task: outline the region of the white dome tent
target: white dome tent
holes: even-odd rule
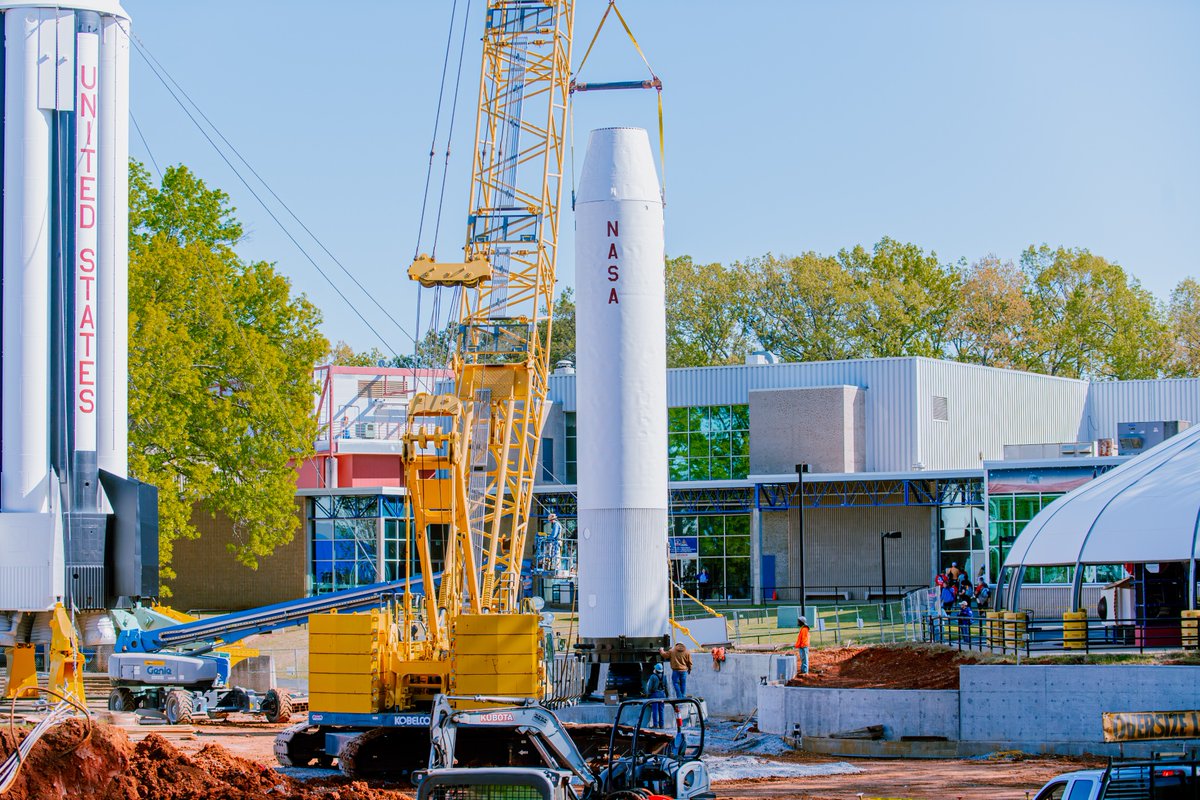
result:
[[[1187,579],[1187,608],[1196,609],[1196,561],[1200,553],[1200,425],[1187,430],[1058,499],[1039,512],[1018,535],[1003,565],[1014,570],[1007,607],[1016,609],[1025,567],[1060,566],[1074,567],[1071,608],[1078,611],[1084,565],[1183,563]]]

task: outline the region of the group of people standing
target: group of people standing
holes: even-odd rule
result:
[[[971,625],[976,610],[982,611],[987,608],[990,600],[991,588],[987,582],[984,567],[980,566],[974,584],[958,566],[956,562],[952,562],[950,568],[938,575],[935,579],[939,597],[939,609],[942,616],[957,618],[960,637],[967,642],[971,642]]]
[[[974,584],[965,572],[960,569],[955,561],[945,572],[937,574],[935,579],[938,595],[940,613],[945,616],[960,614],[962,608],[987,609],[990,600],[991,590],[986,580],[984,567],[980,566]]]

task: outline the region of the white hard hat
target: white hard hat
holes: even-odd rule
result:
[[[552,512],[548,515],[548,519],[557,519],[557,517],[556,513]]]

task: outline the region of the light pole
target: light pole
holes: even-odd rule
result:
[[[882,595],[883,601],[886,605],[887,599],[886,553],[885,546],[886,539],[898,539],[902,537],[902,531],[896,530],[892,531],[885,531],[880,533],[881,551],[881,573]]]
[[[794,465],[798,480],[798,542],[799,552],[800,612],[801,616],[806,616],[806,591],[805,568],[805,522],[804,499],[804,474],[809,471],[809,466],[806,462]]]

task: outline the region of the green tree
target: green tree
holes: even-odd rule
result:
[[[181,166],[169,168],[157,187],[141,164],[131,162],[129,358],[130,473],[160,488],[160,552],[165,580],[174,577],[171,561],[175,540],[199,536],[191,521],[193,513],[224,513],[233,521],[234,537],[229,550],[248,567],[293,537],[299,522],[294,511],[295,463],[312,454],[316,435],[312,366],[329,348],[318,328],[320,313],[304,296],[293,296],[289,282],[267,262],[245,262],[233,250],[243,233],[226,196]]]
[[[414,349],[413,353],[400,355],[390,360],[390,366],[417,369],[448,369],[450,360],[450,352],[453,334],[457,329],[457,323],[449,323],[445,328],[428,330]]]
[[[1054,248],[1043,245],[1026,249],[1021,258],[1021,266],[1029,281],[1031,323],[1026,333],[1027,368],[1053,375],[1088,378],[1133,379],[1157,377],[1166,369],[1170,356],[1170,342],[1162,311],[1154,297],[1128,276],[1120,266],[1084,249]]]
[[[668,368],[739,363],[747,352],[749,343],[741,322],[736,293],[736,280],[733,271],[718,263],[703,265],[695,263],[689,255],[666,259],[666,323]]]
[[[388,363],[392,360],[387,357],[377,348],[360,352],[356,351],[345,341],[340,340],[333,345],[323,359],[324,362],[340,366],[358,366],[362,367],[377,366],[381,363]]]
[[[549,365],[552,371],[557,362],[564,360],[576,361],[576,308],[573,288],[565,287],[554,303],[550,346]],[[545,321],[538,323],[541,329],[540,333],[544,335]]]
[[[861,355],[867,357],[926,356],[936,358],[944,357],[952,332],[952,324],[958,305],[961,278],[959,269],[941,263],[933,251],[927,254],[915,244],[898,242],[885,236],[869,251],[860,246],[839,252],[838,260],[854,281],[858,291],[858,302],[852,306],[854,334]]]
[[[1010,261],[1002,262],[992,254],[972,264],[964,273],[960,291],[960,300],[951,324],[953,349],[958,360],[981,365],[1008,368],[1022,368],[1027,362],[1025,339],[1031,325],[1032,309],[1027,292],[1027,275]]]
[[[807,251],[799,256],[778,258],[770,254],[736,265],[733,278],[740,289],[737,312],[746,330],[766,349],[790,361],[816,361],[854,358],[860,353],[851,323],[853,311],[861,305],[861,290],[837,259]]]
[[[1189,277],[1180,282],[1172,291],[1167,310],[1167,319],[1171,342],[1171,352],[1168,368],[1169,374],[1179,377],[1200,377],[1200,283]]]

